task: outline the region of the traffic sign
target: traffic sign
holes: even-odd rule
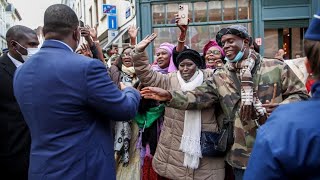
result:
[[[117,13],[116,8],[116,6],[114,5],[103,4],[102,7],[103,5],[103,13],[110,14],[116,14]]]
[[[117,20],[117,16],[115,15],[108,15],[108,28],[111,30],[117,30],[118,28]]]
[[[131,7],[127,8],[125,12],[126,14],[125,13],[126,20],[129,16],[130,18],[131,12],[131,8],[129,8]]]
[[[108,42],[110,42],[118,35],[118,31],[112,30],[108,30]]]

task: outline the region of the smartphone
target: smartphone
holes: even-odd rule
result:
[[[84,27],[84,22],[81,20],[79,20],[79,25],[80,27]]]
[[[186,4],[181,4],[179,5],[178,16],[180,17],[179,24],[180,25],[187,25],[188,23],[188,5]]]

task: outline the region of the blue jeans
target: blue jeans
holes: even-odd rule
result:
[[[243,180],[243,178],[245,170],[239,169],[237,168],[233,168],[234,176],[235,176],[235,180]]]

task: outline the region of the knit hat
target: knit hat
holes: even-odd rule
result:
[[[203,55],[205,58],[206,53],[208,50],[209,49],[212,47],[216,47],[220,51],[222,56],[223,56],[224,58],[225,54],[223,50],[217,43],[215,40],[211,40],[204,46],[203,51]]]
[[[196,65],[198,68],[203,69],[205,68],[205,63],[203,59],[197,51],[191,49],[187,49],[183,51],[177,56],[176,60],[176,64],[178,64],[179,65],[183,60],[188,59],[192,60]]]
[[[173,62],[173,56],[172,58],[173,52],[173,50],[175,46],[172,44],[166,42],[161,44],[160,44],[159,48],[157,48],[156,52],[160,51],[159,50],[159,49],[163,49],[167,51],[170,55],[170,60],[168,70],[167,69],[168,73],[175,71],[176,69],[177,71],[177,69]],[[157,66],[156,64],[155,66]]]
[[[241,25],[232,25],[226,28],[221,29],[217,34],[216,36],[216,40],[219,46],[223,47],[222,43],[221,42],[222,36],[228,34],[236,35],[237,36],[243,39],[249,39],[249,36],[247,28]]]
[[[320,41],[320,9],[317,14],[315,14],[305,34],[305,39],[317,41]]]

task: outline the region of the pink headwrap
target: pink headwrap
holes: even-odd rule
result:
[[[203,51],[203,56],[205,56],[207,51],[212,47],[216,47],[220,51],[222,56],[225,56],[225,54],[223,50],[217,43],[215,40],[211,40],[204,46]]]
[[[170,60],[168,68],[162,69],[156,64],[155,63],[152,67],[155,71],[161,71],[159,72],[167,71],[167,73],[169,73],[177,70],[177,69],[174,64],[173,61],[173,55],[172,57],[174,47],[176,47],[172,44],[168,43],[162,43],[156,51],[157,52],[160,50],[158,49],[163,49],[167,51],[168,52],[170,56]],[[154,62],[156,63],[156,61]]]

